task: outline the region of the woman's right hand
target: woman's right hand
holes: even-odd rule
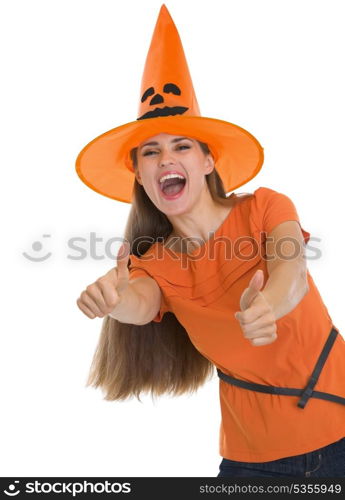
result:
[[[120,248],[117,257],[117,266],[113,268],[86,288],[81,294],[76,302],[80,310],[91,319],[94,319],[96,316],[101,318],[113,311],[114,309],[121,300],[122,296],[128,285],[129,281],[129,271],[127,267],[130,253],[128,242],[124,242]],[[122,253],[121,258],[119,253]]]

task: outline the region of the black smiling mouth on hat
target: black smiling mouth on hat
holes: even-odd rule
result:
[[[159,107],[147,112],[136,119],[141,121],[142,119],[158,117],[176,115],[185,113],[189,108],[184,106],[174,106],[172,107],[166,106],[162,108]],[[149,104],[151,106],[164,103],[164,98],[162,94],[156,93],[154,87],[149,87],[144,93],[140,101],[143,102],[150,96],[154,95]],[[179,87],[173,83],[166,83],[163,88],[163,93],[167,94],[171,93],[175,95],[181,95],[181,91]]]
[[[165,106],[167,107],[161,108],[156,108],[153,110],[146,113],[138,118],[137,120],[141,120],[142,119],[158,117],[182,114],[188,110],[190,108],[180,106],[170,107]]]

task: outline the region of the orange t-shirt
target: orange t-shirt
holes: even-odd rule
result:
[[[303,389],[307,384],[333,324],[327,309],[308,270],[309,291],[294,309],[276,321],[278,338],[272,343],[264,346],[254,346],[245,338],[234,313],[240,310],[240,297],[257,269],[263,269],[266,284],[268,274],[265,259],[265,238],[276,225],[288,220],[300,221],[295,207],[288,196],[265,187],[256,188],[253,196],[236,204],[221,225],[203,245],[189,255],[170,250],[157,241],[139,258],[131,254],[130,278],[150,275],[156,280],[163,294],[161,308],[154,321],[161,321],[164,312],[171,311],[186,330],[196,349],[227,375],[250,382],[267,385]],[[301,397],[261,393],[235,386],[219,379],[221,416],[219,450],[220,455],[231,460],[249,462],[264,462],[306,453],[325,446],[345,436],[345,405],[311,397],[303,409],[296,405]],[[338,333],[314,390],[345,397],[345,339]],[[305,242],[309,242],[310,234],[301,227]]]

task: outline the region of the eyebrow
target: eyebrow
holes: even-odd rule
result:
[[[146,146],[154,146],[159,145],[159,143],[155,141],[151,142],[146,143],[139,148],[140,150]],[[192,141],[192,140],[187,137],[179,137],[174,139],[170,142],[175,143],[186,139]]]

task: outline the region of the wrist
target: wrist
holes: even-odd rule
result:
[[[276,302],[273,297],[269,290],[263,289],[261,292],[266,302],[267,302],[271,309],[275,319],[276,320],[278,319],[278,315],[277,306]]]

